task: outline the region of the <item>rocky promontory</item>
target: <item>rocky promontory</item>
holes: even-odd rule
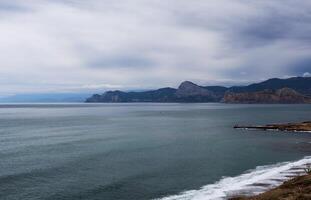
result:
[[[277,124],[270,124],[262,126],[255,126],[235,125],[234,128],[239,129],[249,129],[266,130],[270,130],[287,131],[305,132],[311,132],[311,121],[305,121],[307,122],[295,123]]]

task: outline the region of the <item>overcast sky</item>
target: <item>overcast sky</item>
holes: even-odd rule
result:
[[[310,75],[311,69],[311,0],[262,0],[258,1],[238,0],[84,0],[0,0],[0,95],[35,92],[59,92],[116,89],[143,89],[167,86],[176,87],[182,80],[190,80],[204,85],[217,84],[223,85],[242,84],[258,81],[268,78]]]

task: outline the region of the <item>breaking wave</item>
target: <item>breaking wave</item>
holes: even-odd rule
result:
[[[311,164],[311,157],[306,157],[300,160],[292,162],[285,162],[272,165],[260,166],[253,170],[248,171],[241,175],[234,177],[226,177],[215,183],[204,186],[198,190],[192,190],[186,191],[181,194],[165,197],[160,200],[220,200],[227,199],[234,196],[239,195],[246,195],[246,196],[259,194],[264,192],[272,188],[276,187],[280,185],[285,181],[290,179],[296,176],[305,174],[304,170],[307,165]]]

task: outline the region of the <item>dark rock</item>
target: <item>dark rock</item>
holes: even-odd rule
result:
[[[237,129],[249,129],[266,130],[271,130],[288,131],[306,132],[307,132],[311,131],[311,122],[304,122],[300,123],[295,123],[277,124],[270,124],[262,126],[247,126],[235,125],[234,128]]]
[[[181,84],[176,92],[176,100],[180,102],[215,102],[219,101],[222,97],[222,95],[218,95],[218,96],[212,91],[204,87],[200,86],[188,81],[186,81],[182,83]]]

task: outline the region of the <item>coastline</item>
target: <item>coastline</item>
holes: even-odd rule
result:
[[[271,189],[263,193],[253,196],[240,194],[228,199],[231,200],[270,200],[274,199],[277,200],[281,199],[288,200],[300,199],[302,200],[306,199],[311,199],[311,165],[307,164],[305,167],[305,174],[297,174],[279,186]],[[262,126],[263,125],[257,126],[245,126],[235,125],[234,128],[237,129],[252,130],[275,131],[290,132],[307,133],[311,133],[311,121],[307,121],[305,122],[297,123],[275,124],[270,124]]]
[[[293,200],[297,199],[302,200],[307,200],[311,199],[311,173],[309,172],[308,174],[296,177],[283,183],[281,186],[277,187],[266,192],[255,196],[249,197],[236,197],[229,199],[232,200],[270,200],[274,199],[283,200]]]
[[[307,166],[311,164],[311,157],[305,157],[300,160],[289,162],[284,162],[271,165],[259,166],[252,170],[249,170],[237,176],[233,177],[225,177],[218,181],[213,184],[206,185],[201,188],[197,190],[191,190],[183,192],[177,195],[168,196],[163,198],[157,199],[155,200],[224,200],[228,199],[233,200],[258,200],[251,198],[257,195],[263,194],[268,191],[272,190],[280,186],[286,182],[296,177],[304,176],[306,174],[305,170]]]

